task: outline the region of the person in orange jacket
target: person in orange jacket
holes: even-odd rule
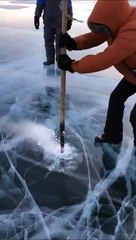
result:
[[[95,142],[100,143],[118,144],[122,142],[123,138],[123,124],[124,104],[127,99],[131,96],[136,93],[136,7],[131,6],[127,0],[98,0],[95,5],[93,10],[88,19],[88,25],[91,31],[85,34],[73,38],[67,33],[61,34],[60,39],[60,46],[62,47],[66,46],[69,51],[74,50],[80,50],[92,48],[97,46],[106,41],[107,41],[108,45],[103,52],[97,53],[96,55],[92,54],[88,55],[84,57],[79,60],[72,60],[68,55],[64,54],[60,54],[58,60],[58,66],[60,69],[69,71],[73,73],[75,72],[83,74],[86,73],[91,73],[103,70],[113,66],[124,76],[122,79],[113,91],[110,96],[108,109],[106,121],[103,134],[95,138]],[[136,103],[130,115],[130,121],[132,125],[134,134],[134,145],[136,148]]]

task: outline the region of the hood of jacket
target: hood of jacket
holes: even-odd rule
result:
[[[128,20],[132,12],[132,8],[129,3],[128,0],[98,0],[95,5],[93,9],[91,14],[88,19],[88,23],[94,23],[103,24],[109,28],[112,32],[113,33],[117,32]]]

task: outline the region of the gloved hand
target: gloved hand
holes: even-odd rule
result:
[[[67,30],[68,32],[71,28],[72,24],[72,20],[70,19],[68,19],[67,24]]]
[[[35,16],[34,17],[34,25],[36,29],[39,29],[40,24],[39,17]]]
[[[71,36],[67,33],[60,33],[59,40],[59,47],[61,48],[65,47],[70,51],[74,50],[75,48],[76,50],[76,45],[77,45],[75,40],[73,39],[75,38],[71,38]]]
[[[59,54],[57,60],[58,66],[60,69],[70,71],[72,74],[73,72],[73,68],[72,70],[71,64],[74,60],[71,59],[68,55],[64,54],[60,54],[60,56]]]

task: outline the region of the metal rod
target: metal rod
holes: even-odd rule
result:
[[[61,72],[61,94],[60,117],[60,140],[61,150],[62,154],[64,152],[65,136],[65,103],[66,87],[66,72],[67,71],[63,70]],[[62,33],[65,33],[67,30],[67,17],[66,19],[67,11],[67,0],[62,0]],[[62,54],[66,54],[66,48],[62,48],[61,51]]]

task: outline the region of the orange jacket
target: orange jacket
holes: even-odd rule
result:
[[[79,50],[88,49],[97,46],[106,41],[107,41],[108,45],[104,51],[99,53],[95,55],[90,54],[77,61],[72,62],[72,67],[74,72],[83,73],[90,73],[100,71],[108,68],[114,66],[121,74],[125,76],[128,81],[136,85],[136,77],[133,73],[133,69],[136,69],[136,8],[129,5],[128,0],[98,0],[94,7],[92,12],[88,19],[89,22],[103,24],[110,28],[113,34],[112,37],[107,36],[102,36],[102,35],[91,32],[81,35],[75,38],[77,45],[77,49],[75,50]]]

